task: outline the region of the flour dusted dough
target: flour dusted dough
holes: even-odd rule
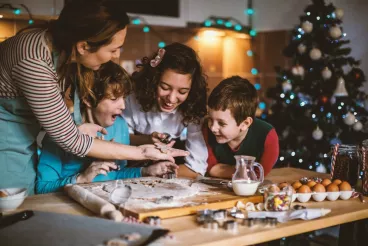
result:
[[[131,199],[139,199],[152,200],[160,198],[163,196],[173,196],[174,200],[191,197],[197,195],[200,191],[196,185],[188,186],[192,181],[185,179],[163,179],[148,177],[137,180],[138,179],[132,180],[124,180],[124,183],[132,187],[132,192]],[[103,190],[109,193],[113,190],[115,186],[114,183],[110,183],[103,186]]]

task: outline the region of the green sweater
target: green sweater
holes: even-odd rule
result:
[[[236,164],[235,155],[243,155],[252,156],[256,157],[256,161],[259,162],[264,150],[264,145],[266,138],[268,134],[273,128],[271,125],[259,119],[255,118],[248,131],[246,136],[240,145],[239,149],[235,152],[231,149],[227,143],[223,144],[217,143],[216,139],[212,132],[208,130],[208,142],[211,147],[216,158],[219,163],[234,165]]]

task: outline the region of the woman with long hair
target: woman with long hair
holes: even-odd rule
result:
[[[119,58],[121,48],[124,43],[129,19],[124,9],[124,2],[111,0],[74,0],[67,4],[63,9],[58,19],[52,22],[45,28],[34,28],[22,32],[0,44],[0,188],[15,187],[23,187],[28,188],[29,193],[33,193],[36,173],[35,168],[37,160],[36,145],[36,137],[42,127],[55,142],[65,150],[79,156],[87,156],[104,159],[131,160],[155,159],[174,161],[173,156],[180,156],[187,154],[183,151],[172,149],[167,153],[163,153],[153,145],[147,145],[135,147],[96,139],[79,131],[72,118],[63,100],[63,95],[68,87],[67,78],[75,78],[78,84],[80,99],[95,97],[91,88],[94,82],[93,70],[98,70],[101,65],[115,58]],[[88,125],[93,128],[97,131],[103,131],[102,127],[94,125]],[[71,69],[75,62],[77,66],[76,70]]]

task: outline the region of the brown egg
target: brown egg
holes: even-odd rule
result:
[[[345,181],[343,181],[339,186],[340,191],[351,191],[352,189],[351,185],[347,182]]]
[[[299,181],[295,181],[292,185],[295,190],[298,190],[302,185],[303,184]]]
[[[281,190],[285,187],[289,186],[290,184],[286,182],[284,182],[279,184],[278,185],[278,186],[280,189]]]
[[[343,182],[339,179],[335,179],[332,183],[337,184],[335,185],[339,185]]]
[[[315,181],[311,180],[309,182],[308,180],[307,186],[309,186],[311,188],[317,184]]]
[[[339,191],[339,187],[334,183],[332,183],[326,187],[327,192],[338,192]]]
[[[299,192],[297,193],[311,193],[311,191],[310,187],[306,185],[302,185],[297,191]]]
[[[321,184],[317,184],[313,186],[312,191],[319,193],[317,192],[326,192],[325,186],[324,186]]]
[[[6,192],[5,194],[5,192],[0,190],[0,196],[1,198],[6,197],[8,196]]]
[[[273,185],[269,187],[269,192],[274,193],[280,192],[280,190],[278,186],[274,185]]]
[[[326,187],[327,186],[332,183],[330,179],[324,179],[321,183],[322,185]]]

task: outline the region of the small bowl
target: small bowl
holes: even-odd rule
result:
[[[312,194],[313,200],[317,202],[320,202],[326,199],[327,195],[327,193],[325,192],[318,192],[320,193],[316,193]]]
[[[6,195],[7,193],[9,195],[6,197],[1,197],[0,200],[0,212],[2,212],[16,209],[17,208],[21,205],[27,196],[27,189],[23,188],[10,188],[6,189],[1,189],[1,191],[5,191]]]
[[[302,203],[307,202],[309,201],[312,195],[312,193],[298,193],[297,196],[297,200]]]
[[[340,192],[327,192],[327,198],[329,201],[333,201],[337,200],[340,195]]]
[[[353,193],[353,189],[352,191],[340,191],[340,199],[345,200],[346,200],[350,199]]]

